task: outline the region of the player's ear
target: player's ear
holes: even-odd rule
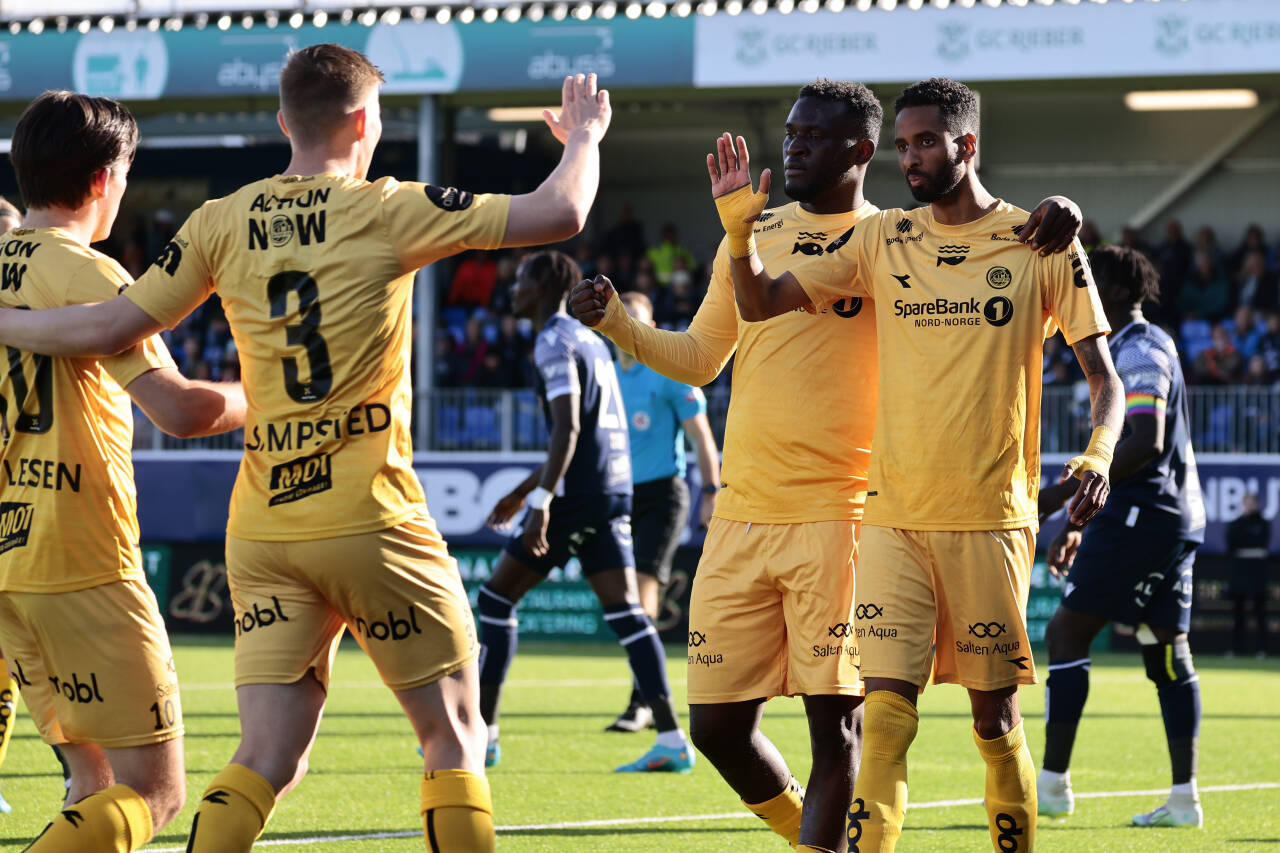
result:
[[[288,139],[291,135],[285,121],[283,110],[278,110],[276,115],[278,126]]]
[[[876,148],[876,143],[872,140],[863,140],[856,143],[853,148],[854,165],[860,166],[869,163],[873,158]]]
[[[970,161],[976,156],[977,144],[977,139],[976,134],[971,132],[963,134],[957,141],[960,149],[961,158],[966,162]]]
[[[103,168],[93,172],[90,177],[89,198],[91,201],[105,198],[108,192],[108,186],[110,179],[110,168]]]
[[[366,107],[362,106],[351,112],[351,119],[353,126],[356,139],[361,140],[365,138],[368,126],[368,115]]]

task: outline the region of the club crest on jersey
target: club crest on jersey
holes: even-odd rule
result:
[[[18,502],[1,502],[0,507],[0,554],[27,544],[34,510],[31,504]]]
[[[329,453],[321,453],[312,456],[300,457],[272,467],[270,479],[270,488],[272,492],[279,492],[270,498],[269,505],[273,506],[296,501],[332,488],[331,469],[331,459]]]
[[[950,266],[956,266],[963,262],[970,250],[970,246],[965,244],[958,244],[956,245],[945,245],[939,246],[938,250],[936,266],[939,267],[944,263]]]
[[[425,188],[425,194],[436,206],[445,211],[452,212],[465,210],[471,206],[474,200],[474,194],[451,187],[443,187],[427,184]]]
[[[294,237],[294,225],[287,215],[276,215],[270,220],[269,229],[269,239],[273,247],[283,247]]]
[[[1011,272],[1007,267],[1001,266],[993,266],[987,271],[986,278],[988,285],[994,289],[1005,289],[1012,281],[1012,276]]]

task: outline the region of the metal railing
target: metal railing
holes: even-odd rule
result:
[[[442,452],[454,451],[506,453],[540,451],[546,448],[547,434],[543,411],[532,389],[511,390],[459,388],[439,389],[417,396],[415,418],[415,450]],[[1280,453],[1280,389],[1239,386],[1203,387],[1189,388],[1190,426],[1196,453]],[[1048,386],[1043,389],[1041,452],[1053,454],[1077,452],[1086,446],[1090,431],[1088,390],[1084,382],[1069,386]],[[163,450],[240,450],[244,444],[242,431],[211,437],[183,440],[162,434],[143,415],[135,413],[134,449]],[[707,391],[709,419],[718,444],[723,445],[723,433],[730,395],[728,388],[714,388]]]

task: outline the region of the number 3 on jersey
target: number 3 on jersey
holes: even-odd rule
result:
[[[601,391],[598,424],[603,429],[619,429],[625,427],[625,416],[622,410],[622,397],[612,363],[598,358],[595,361],[595,377]]]
[[[285,390],[292,399],[301,403],[311,403],[323,399],[331,390],[333,376],[326,342],[319,332],[321,313],[317,284],[310,274],[298,271],[287,271],[276,274],[268,282],[267,288],[271,319],[286,317],[289,293],[296,293],[298,324],[285,326],[287,346],[303,346],[306,353],[310,376],[309,381],[300,382],[297,358],[290,356],[282,357]]]

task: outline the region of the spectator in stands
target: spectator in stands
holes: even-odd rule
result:
[[[1212,227],[1206,225],[1198,229],[1196,235],[1195,252],[1209,255],[1218,269],[1226,269],[1226,256],[1217,241],[1216,233]]]
[[[1043,384],[1068,385],[1084,378],[1073,352],[1066,345],[1060,334],[1056,334],[1044,342],[1043,353]]]
[[[1248,359],[1243,381],[1245,385],[1256,387],[1264,387],[1272,385],[1271,372],[1268,367],[1266,357],[1261,353],[1256,353]]]
[[[646,255],[652,266],[654,277],[660,287],[669,287],[672,282],[672,274],[676,267],[677,258],[683,259],[686,270],[696,267],[696,259],[690,250],[680,245],[676,225],[668,222],[663,228],[661,234],[661,242],[657,245],[649,248]]]
[[[1081,242],[1086,253],[1091,253],[1094,248],[1104,243],[1103,239],[1095,223],[1089,220],[1085,220],[1077,237]]]
[[[438,329],[436,333],[433,363],[433,383],[436,388],[449,388],[458,386],[456,350],[457,344],[452,335],[447,329]]]
[[[585,279],[596,275],[597,263],[597,256],[592,247],[587,241],[583,240],[578,243],[575,252],[575,259],[579,266]]]
[[[0,196],[0,234],[4,234],[11,230],[20,226],[22,222],[22,215],[19,209],[6,199]]]
[[[498,273],[497,263],[492,253],[473,251],[465,254],[461,259],[455,271],[445,303],[448,306],[460,306],[470,308],[489,308],[497,281]]]
[[[513,314],[507,314],[500,318],[497,339],[492,347],[500,356],[504,379],[499,387],[520,388],[532,386],[532,376],[525,374],[527,355],[531,348],[531,341],[521,333],[518,320]]]
[[[1267,268],[1264,252],[1259,250],[1247,252],[1235,280],[1237,304],[1243,305],[1263,310],[1273,310],[1280,306],[1277,291],[1277,283],[1275,274]]]
[[[657,284],[652,273],[647,270],[639,270],[632,281],[631,286],[627,289],[644,294],[652,303],[657,304],[661,299],[658,290]]]
[[[1166,223],[1165,240],[1155,248],[1153,259],[1160,273],[1161,289],[1176,294],[1180,293],[1182,286],[1190,277],[1193,261],[1193,247],[1184,237],[1181,223],[1174,218]]]
[[[1125,226],[1121,231],[1120,246],[1127,248],[1131,248],[1144,254],[1151,258],[1152,250],[1149,244],[1144,241],[1137,230],[1131,226]]]
[[[620,261],[625,257],[634,261],[644,254],[646,249],[642,223],[635,219],[631,205],[625,202],[620,206],[618,222],[605,232],[600,241],[600,254],[609,255]]]
[[[1233,344],[1229,333],[1223,324],[1218,323],[1213,326],[1210,347],[1204,350],[1196,357],[1192,372],[1198,384],[1232,384],[1241,380],[1243,373],[1243,359]]]
[[[1227,259],[1228,273],[1233,276],[1237,275],[1243,267],[1248,254],[1255,252],[1261,252],[1265,258],[1267,251],[1264,234],[1260,226],[1255,223],[1248,226],[1240,243]]]
[[[660,293],[655,319],[660,328],[678,331],[687,329],[698,306],[697,301],[694,296],[691,277],[686,275],[678,278],[664,291]]]
[[[482,367],[484,357],[490,346],[485,333],[485,314],[478,310],[467,320],[464,339],[454,352],[454,369],[460,385],[468,386],[473,384]]]
[[[1263,358],[1271,381],[1280,380],[1280,312],[1272,311],[1266,313],[1265,320],[1266,331],[1260,342],[1257,354]]]
[[[1184,317],[1192,317],[1213,320],[1221,319],[1228,313],[1230,302],[1230,284],[1220,269],[1215,268],[1212,258],[1205,253],[1195,253],[1192,273],[1183,280],[1178,304]],[[1162,290],[1164,286],[1162,277]]]
[[[1244,359],[1248,360],[1256,353],[1262,339],[1266,333],[1266,326],[1248,305],[1242,304],[1237,307],[1234,313],[1230,329],[1232,336],[1233,343]]]

